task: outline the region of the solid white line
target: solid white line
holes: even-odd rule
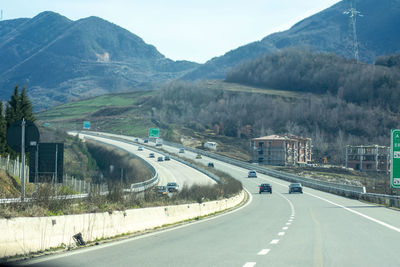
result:
[[[285,235],[285,232],[280,232],[279,231],[278,236],[281,236]]]
[[[256,262],[248,262],[244,264],[243,267],[252,267],[256,265]]]
[[[321,197],[315,195],[310,193],[305,193],[311,196],[319,199],[329,203],[336,206],[340,207],[348,211],[358,215],[367,219],[371,221],[381,225],[387,228],[395,231],[400,233],[400,228],[398,228],[396,227],[381,221],[364,214],[336,203]]]
[[[271,241],[270,244],[277,244],[279,241],[279,239],[275,239]]]
[[[270,249],[265,249],[261,250],[258,254],[259,255],[265,255],[269,253],[270,251]]]

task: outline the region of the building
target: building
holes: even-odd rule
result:
[[[358,146],[346,146],[345,161],[345,166],[348,168],[353,168],[354,170],[367,171],[382,171],[389,172],[390,164],[390,149],[389,147],[374,145],[362,145]]]
[[[282,136],[276,135],[269,135],[271,136],[266,136],[252,139],[253,155],[253,161],[263,164],[270,165],[276,165],[280,166],[304,164],[310,163],[312,154],[311,147],[311,138],[305,138],[292,135],[286,135]]]

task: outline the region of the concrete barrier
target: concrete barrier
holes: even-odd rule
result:
[[[187,204],[172,206],[155,207],[122,211],[73,215],[42,217],[21,217],[9,219],[0,219],[0,258],[18,255],[25,255],[29,253],[43,251],[47,249],[62,246],[72,246],[76,243],[73,239],[74,234],[81,233],[85,242],[99,239],[108,238],[123,234],[129,234],[183,221],[225,210],[236,206],[244,200],[245,193],[243,190],[241,193],[231,198],[201,203]]]

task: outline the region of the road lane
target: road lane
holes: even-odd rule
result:
[[[216,168],[224,171],[241,181],[254,198],[247,207],[237,212],[211,220],[175,230],[149,235],[139,239],[133,239],[89,250],[84,249],[79,253],[57,258],[48,257],[48,261],[40,262],[41,266],[93,266],[232,266],[400,266],[399,248],[400,233],[395,230],[400,227],[400,212],[371,204],[349,199],[304,187],[304,194],[288,194],[288,182],[260,174],[255,178],[247,178],[247,170],[212,159]],[[258,185],[267,181],[273,185],[273,194],[258,194]],[[194,155],[186,152],[182,153],[193,159]],[[200,161],[206,163],[209,159],[204,157]],[[166,148],[172,150],[177,148]]]

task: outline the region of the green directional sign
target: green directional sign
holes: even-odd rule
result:
[[[394,188],[400,188],[400,129],[395,129],[397,130],[392,130],[391,135],[391,187]]]
[[[159,136],[159,128],[149,128],[149,137],[153,137],[158,138]]]
[[[84,121],[83,124],[83,129],[90,129],[91,125],[90,121]]]

